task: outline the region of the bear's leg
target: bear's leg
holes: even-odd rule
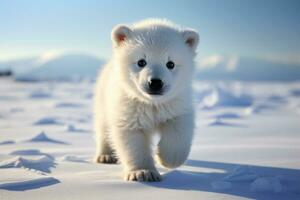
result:
[[[124,179],[130,181],[161,181],[161,176],[155,167],[153,157],[152,159],[151,141],[150,134],[145,133],[144,131],[138,130],[125,130],[117,129],[119,130],[114,130],[112,134],[114,143],[118,157],[123,165],[125,169]]]
[[[94,162],[99,163],[116,163],[117,161],[117,159],[112,148],[108,137],[108,133],[106,129],[102,125],[98,124],[96,124],[96,128],[95,129],[96,133],[95,137],[96,143],[96,153],[94,157]]]
[[[187,114],[173,119],[166,122],[160,125],[159,129],[161,134],[161,139],[158,145],[158,149],[157,153],[158,161],[164,166],[168,168],[175,168],[183,164],[187,158],[190,151],[191,144],[193,136],[194,122],[194,118],[193,114]]]

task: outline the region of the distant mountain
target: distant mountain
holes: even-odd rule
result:
[[[11,70],[16,73],[22,73],[31,69],[37,66],[35,65],[36,61],[37,59],[38,61],[38,57],[30,57],[32,58],[19,59],[7,61],[4,61],[0,62],[0,70]]]
[[[82,78],[94,78],[103,63],[103,61],[95,57],[90,55],[80,54],[68,54],[64,55],[60,55],[50,59],[45,62],[36,62],[36,66],[29,70],[23,73],[18,74],[16,77],[17,80],[22,81],[30,81],[53,80],[70,80]]]
[[[253,81],[293,81],[300,80],[300,66],[296,64],[287,64],[277,63],[261,59],[249,58],[228,57],[220,56],[216,55],[209,58],[205,58],[199,65],[198,69],[196,72],[196,78],[200,80],[230,80]]]
[[[214,55],[201,59],[197,65],[195,76],[197,80],[229,80],[252,81],[293,81],[300,80],[300,65],[288,63],[284,64],[261,59],[232,56]],[[23,81],[59,80],[75,80],[87,77],[88,78],[95,78],[100,68],[104,63],[104,61],[90,55],[77,53],[77,54],[71,53],[73,54],[55,55],[44,55],[39,57],[17,60],[6,62],[0,62],[0,69],[12,69],[16,76],[16,80]]]

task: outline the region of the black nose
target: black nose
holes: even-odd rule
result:
[[[148,82],[150,90],[153,92],[158,92],[162,90],[163,86],[163,81],[159,79],[154,78],[152,79]]]

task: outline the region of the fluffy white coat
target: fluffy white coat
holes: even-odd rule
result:
[[[151,19],[140,22],[131,26],[119,25],[112,30],[112,39],[114,47],[114,54],[99,76],[95,88],[94,110],[95,114],[95,136],[97,147],[95,161],[101,163],[115,163],[118,159],[124,167],[124,176],[125,180],[142,181],[160,181],[161,177],[154,164],[151,140],[153,133],[157,132],[161,135],[155,154],[159,162],[165,167],[172,168],[180,166],[187,159],[190,149],[193,136],[194,124],[194,118],[191,83],[194,65],[195,51],[200,37],[194,30],[181,28],[166,20]],[[148,91],[149,80],[154,77],[161,79],[164,84],[163,93],[159,95],[151,95]],[[139,59],[143,59],[148,63],[143,68],[137,65]],[[167,69],[166,64],[169,60],[175,63],[174,69]]]

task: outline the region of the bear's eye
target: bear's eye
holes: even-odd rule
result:
[[[145,59],[142,59],[137,62],[137,63],[140,68],[141,66],[141,68],[146,66],[147,65],[147,61],[146,63]]]
[[[166,65],[168,69],[172,69],[176,66],[175,65],[173,61],[168,61],[166,64]]]

